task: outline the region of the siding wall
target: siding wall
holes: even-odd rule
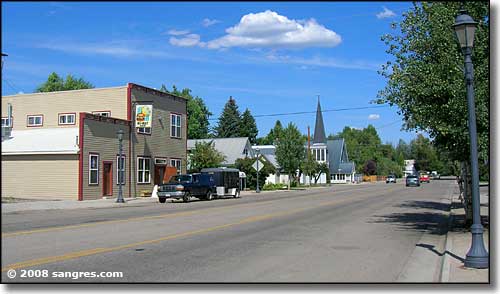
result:
[[[79,122],[78,117],[78,112],[111,111],[111,116],[116,118],[127,119],[127,86],[122,87],[91,89],[68,91],[45,93],[37,93],[6,96],[2,96],[1,113],[1,117],[7,117],[7,104],[11,103],[13,110],[13,130],[22,130],[39,128],[72,127],[78,126]],[[76,113],[75,125],[58,125],[58,113]],[[32,115],[35,114],[43,114],[43,127],[27,127],[27,115]]]
[[[10,155],[8,156],[2,156],[2,177],[1,189],[2,197],[10,197],[36,199],[68,199],[77,200],[78,192],[78,155]]]
[[[82,192],[83,200],[99,199],[103,197],[103,161],[109,161],[113,162],[112,167],[112,175],[113,195],[109,197],[118,197],[117,172],[117,156],[119,152],[119,145],[117,137],[117,132],[120,128],[124,131],[123,142],[123,153],[125,156],[125,183],[123,186],[123,197],[130,197],[129,190],[129,126],[119,122],[115,124],[113,119],[100,117],[101,120],[88,119],[84,119],[83,128],[83,154],[82,183],[83,187]],[[99,185],[89,184],[89,153],[99,154]]]
[[[187,142],[187,100],[166,94],[162,94],[140,87],[133,87],[131,91],[131,97],[132,103],[131,107],[132,115],[131,120],[134,121],[135,109],[135,105],[140,104],[153,104],[152,130],[151,135],[141,134],[137,134],[133,126],[132,145],[132,170],[134,173],[132,176],[133,183],[137,183],[137,156],[151,156],[151,183],[147,184],[135,184],[132,188],[132,194],[139,196],[142,190],[147,190],[152,191],[154,184],[154,159],[157,157],[168,158],[169,162],[171,158],[182,159],[182,173],[186,172],[187,156],[186,152]],[[171,124],[170,117],[171,113],[181,114],[181,138],[174,138],[170,137],[170,128]]]

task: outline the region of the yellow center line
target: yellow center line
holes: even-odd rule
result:
[[[156,239],[142,241],[118,246],[105,248],[98,248],[68,253],[63,255],[46,257],[42,258],[19,262],[8,265],[0,270],[3,272],[12,269],[19,269],[69,260],[87,256],[121,250],[160,242],[210,232],[239,225],[290,215],[310,209],[319,208],[319,207],[343,203],[352,199],[348,198],[348,199],[337,200],[323,203],[312,207],[303,208],[290,210],[282,212],[261,215],[245,218],[236,222],[187,232],[170,235]]]
[[[256,203],[229,205],[229,206],[210,208],[206,208],[183,212],[165,214],[152,216],[136,217],[123,219],[104,221],[83,224],[62,226],[52,227],[7,233],[1,233],[2,238],[9,237],[39,233],[58,231],[70,229],[73,229],[89,227],[119,223],[131,222],[135,221],[148,220],[188,216],[202,212],[224,211],[233,208],[250,207],[268,204],[271,202],[275,202],[283,200],[283,198],[264,201]],[[365,190],[369,188],[361,188],[359,189],[354,189],[350,190],[338,191],[338,193],[352,192],[356,191]],[[299,196],[300,197],[323,196],[325,194],[317,193],[319,194]],[[337,192],[335,191],[327,191],[330,192]]]

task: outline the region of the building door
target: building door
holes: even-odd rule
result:
[[[112,162],[103,161],[103,196],[111,196],[113,191],[112,192],[113,189]]]
[[[165,165],[161,166],[159,165],[155,165],[154,176],[154,185],[158,185],[163,184],[163,179],[165,171]]]

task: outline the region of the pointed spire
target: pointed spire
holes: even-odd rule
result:
[[[319,97],[319,94],[318,96],[318,100],[316,118],[315,128],[314,132],[313,143],[326,143],[327,139],[326,141],[325,130],[323,120],[321,108]]]

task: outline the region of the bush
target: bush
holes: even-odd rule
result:
[[[263,186],[262,190],[269,191],[276,190],[280,190],[287,189],[287,186],[284,184],[274,184],[268,183]]]

